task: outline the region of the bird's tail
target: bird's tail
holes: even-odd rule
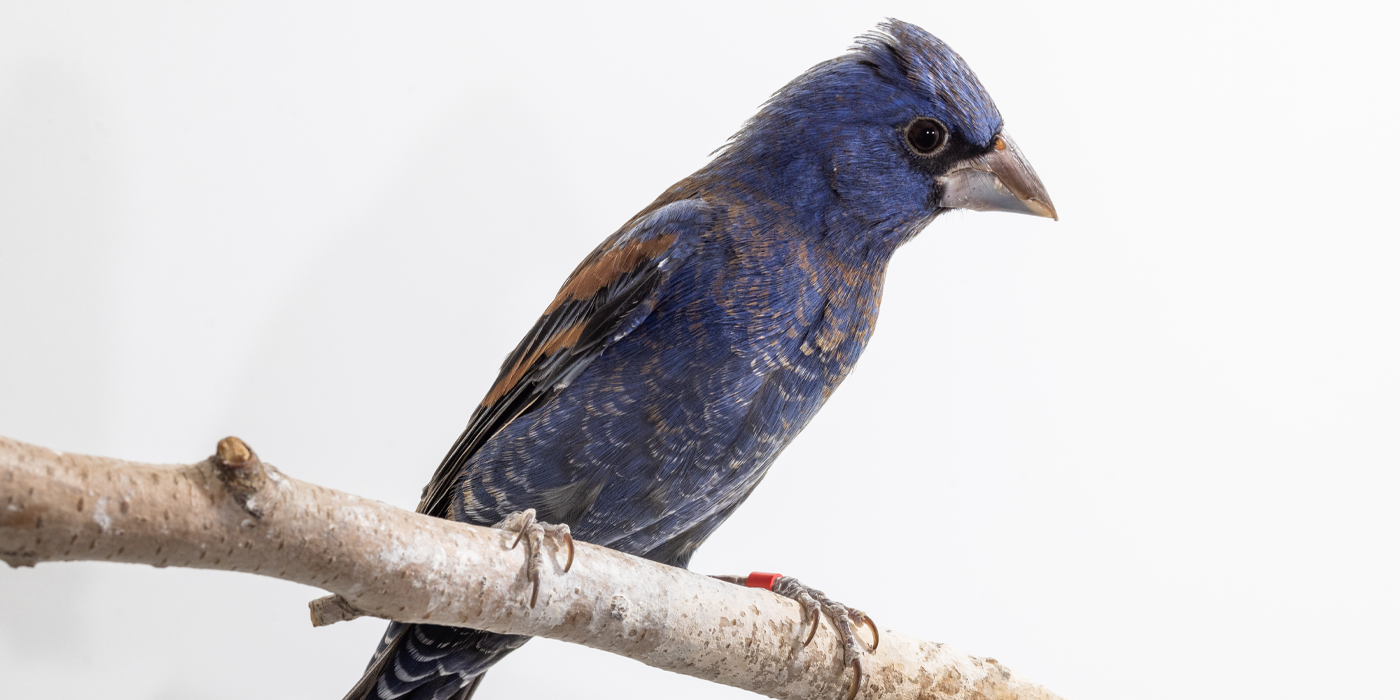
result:
[[[468,700],[476,690],[486,670],[503,656],[523,645],[530,637],[515,635],[504,635],[466,628],[391,622],[364,674],[352,690],[345,696],[345,700]]]

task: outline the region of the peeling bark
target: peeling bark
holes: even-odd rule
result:
[[[523,547],[511,549],[512,534],[425,516],[287,477],[263,462],[237,437],[220,441],[216,455],[192,465],[162,466],[62,453],[0,437],[0,559],[13,566],[32,566],[40,562],[99,560],[248,572],[320,587],[336,595],[311,602],[313,624],[327,624],[364,615],[553,638],[615,653],[652,666],[780,698],[844,698],[850,680],[840,642],[827,623],[805,648],[801,608],[788,599],[579,542],[573,570],[564,575],[562,555],[548,557],[537,606],[530,608]],[[881,628],[878,652],[866,656],[867,683],[860,698],[1054,699],[1058,696],[1017,676],[993,659],[972,657],[944,646]]]

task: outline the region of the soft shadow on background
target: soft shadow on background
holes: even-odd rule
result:
[[[692,568],[711,573],[782,570],[869,611],[881,625],[998,659],[1069,698],[1326,697],[1386,694],[1400,646],[1399,562],[1400,231],[1393,220],[1397,61],[1389,7],[1224,3],[1132,7],[1119,4],[732,4],[484,9],[422,3],[368,8],[334,4],[14,3],[0,8],[0,434],[64,450],[163,462],[196,461],[233,433],[292,475],[409,508],[505,357],[582,255],[670,184],[697,168],[777,88],[889,14],[921,25],[955,46],[979,74],[1061,210],[1061,222],[983,213],[944,216],[894,258],[878,332],[860,366],[736,516],[699,551]],[[340,698],[366,662],[383,624],[369,619],[312,630],[304,605],[318,590],[247,575],[83,563],[0,571],[0,673],[7,698]],[[579,647],[537,640],[493,670],[478,697],[707,697],[745,694]]]

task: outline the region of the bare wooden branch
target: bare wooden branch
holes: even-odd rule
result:
[[[790,600],[580,542],[573,570],[564,575],[560,557],[546,571],[537,606],[530,608],[523,547],[511,549],[511,534],[432,518],[284,476],[235,437],[219,442],[217,455],[190,466],[160,466],[60,453],[0,436],[0,559],[15,567],[53,561],[100,560],[249,572],[316,586],[336,594],[312,603],[313,621],[321,625],[365,615],[553,638],[616,653],[652,666],[781,698],[842,698],[850,681],[840,642],[825,623],[810,646],[802,646],[801,608]],[[1052,699],[1054,694],[1017,676],[993,659],[975,657],[882,628],[878,652],[867,657],[868,684],[861,698],[1005,698]]]

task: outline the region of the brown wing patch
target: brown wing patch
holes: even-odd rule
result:
[[[632,241],[606,252],[595,260],[585,262],[568,280],[545,312],[547,314],[554,311],[569,300],[583,301],[592,297],[623,274],[632,270],[642,261],[656,257],[669,249],[676,239],[676,235],[663,235],[640,241]]]
[[[686,238],[697,239],[713,225],[714,210],[700,200],[674,201],[679,192],[650,206],[588,256],[570,276],[545,313],[506,360],[497,379],[434,474],[419,505],[419,512],[450,518],[450,495],[476,451],[509,423],[550,396],[561,381],[570,380],[611,344],[636,328],[655,306],[655,295],[678,264],[692,253],[696,245],[686,245]],[[663,263],[662,256],[672,256],[675,260]]]
[[[582,320],[552,336],[548,341],[520,359],[510,370],[495,383],[482,402],[483,407],[492,405],[519,383],[519,382],[535,363],[539,359],[548,357],[560,349],[572,346],[577,342],[586,325],[586,320]]]

